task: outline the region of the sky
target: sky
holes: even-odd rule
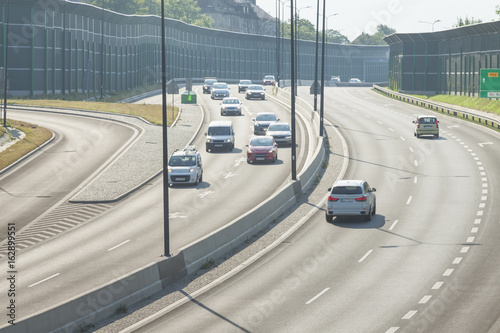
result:
[[[383,23],[399,32],[406,33],[431,32],[434,25],[434,31],[451,29],[456,24],[458,17],[480,19],[484,22],[495,20],[500,20],[500,16],[495,13],[495,7],[500,4],[500,0],[476,0],[472,1],[458,0],[355,0],[345,1],[326,0],[327,28],[337,30],[352,41],[363,32],[370,34],[376,33],[376,26]],[[307,19],[316,25],[317,17],[317,0],[295,0],[301,17]],[[276,17],[276,0],[256,0],[257,5],[274,17]],[[281,3],[285,3],[285,19],[288,20],[290,16],[290,0],[281,0]],[[320,0],[320,12],[322,12],[323,0]],[[322,19],[320,15],[320,28]],[[283,8],[280,3],[281,12]],[[437,20],[441,21],[433,24]]]

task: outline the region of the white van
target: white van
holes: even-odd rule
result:
[[[217,150],[226,150],[231,151],[234,147],[234,134],[233,125],[231,121],[212,121],[209,125],[206,133],[204,134],[207,136],[206,145],[206,152]]]

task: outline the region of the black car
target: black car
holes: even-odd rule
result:
[[[238,86],[238,92],[245,92],[250,84],[251,85],[252,85],[252,81],[250,80],[240,80]]]
[[[270,124],[279,120],[274,113],[266,112],[264,113],[258,113],[256,117],[257,118],[251,119],[254,123],[254,134],[257,135],[265,135],[267,129]]]
[[[213,78],[206,78],[203,85],[203,93],[205,94],[209,94],[211,93],[211,89],[213,85],[213,84],[217,82],[217,79]]]
[[[258,98],[264,100],[266,94],[264,89],[263,86],[259,85],[251,85],[247,88],[245,98],[247,99]]]

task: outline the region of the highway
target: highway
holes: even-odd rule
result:
[[[17,270],[19,274],[16,289],[25,291],[17,296],[18,307],[17,317],[21,318],[69,299],[142,267],[163,256],[163,217],[162,178],[160,177],[96,217],[46,241],[28,248],[19,253],[17,259]],[[276,164],[250,165],[246,163],[246,144],[251,135],[252,119],[258,111],[275,111],[283,121],[291,116],[285,108],[268,101],[244,101],[244,115],[237,117],[224,117],[234,121],[236,134],[236,146],[232,152],[207,153],[204,149],[204,135],[198,136],[194,142],[202,154],[204,166],[204,180],[195,187],[178,186],[170,188],[170,217],[171,249],[172,253],[223,226],[266,199],[290,179],[290,147],[279,148],[279,159]],[[205,111],[205,126],[211,120],[221,118],[219,101],[213,101],[207,96],[202,96],[200,86],[198,97]],[[48,118],[40,124],[71,140],[70,147],[79,144],[80,137],[70,137],[71,127],[69,123],[61,123],[61,127],[69,126],[70,130],[66,136],[63,129],[55,126],[61,117],[74,122],[74,117],[59,116],[56,120]],[[298,125],[298,167],[302,166],[307,155],[302,148],[308,144],[304,134],[304,126]],[[123,131],[130,136],[130,128],[115,130],[114,124],[103,136],[103,140]],[[38,119],[35,113],[11,115],[33,122]],[[84,163],[78,163],[78,170],[87,175],[94,171]],[[8,291],[8,283],[5,279],[0,282],[0,289]],[[0,302],[8,303],[6,294],[1,294]],[[128,139],[123,133],[119,138],[122,145]],[[79,187],[79,182],[67,184],[63,181],[66,186]],[[102,156],[102,164],[112,154]],[[31,163],[34,169],[38,162],[35,158]],[[16,168],[11,173],[23,172]]]
[[[345,178],[366,179],[377,191],[377,214],[369,223],[359,219],[336,219],[331,223],[326,223],[323,209],[319,209],[305,225],[280,245],[238,274],[167,314],[146,323],[139,332],[197,332],[492,332],[500,331],[499,287],[500,269],[500,210],[493,202],[500,195],[498,185],[500,181],[498,148],[500,136],[497,132],[449,117],[437,115],[440,122],[440,138],[414,138],[412,120],[418,115],[435,113],[383,97],[367,88],[326,88],[325,93],[325,118],[338,128],[348,142],[350,163]],[[298,94],[313,102],[304,87]]]

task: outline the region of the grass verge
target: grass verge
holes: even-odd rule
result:
[[[450,95],[434,95],[430,96],[422,95],[411,95],[418,98],[425,99],[431,101],[445,103],[459,106],[482,111],[496,114],[500,116],[500,100],[496,100],[483,98],[462,96]]]
[[[0,170],[1,170],[18,160],[30,152],[43,144],[52,137],[52,132],[47,129],[29,123],[7,119],[7,126],[15,128],[25,133],[25,138],[19,141],[7,149],[0,153]]]

